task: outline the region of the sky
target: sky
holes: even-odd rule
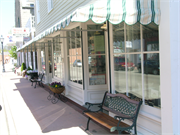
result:
[[[8,33],[11,29],[12,28],[15,26],[15,0],[0,0],[0,35],[8,34]]]

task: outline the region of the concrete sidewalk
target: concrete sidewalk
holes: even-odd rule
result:
[[[6,105],[5,103],[6,108],[9,108],[8,113],[8,118],[11,117],[11,125],[10,130],[10,134],[26,135],[29,134],[33,135],[48,134],[52,135],[61,134],[76,134],[80,135],[91,134],[113,134],[108,131],[92,121],[90,123],[90,131],[85,132],[86,125],[88,120],[85,116],[74,109],[66,103],[59,101],[55,104],[52,104],[46,97],[50,94],[43,87],[37,86],[35,90],[33,86],[31,86],[31,82],[20,76],[18,76],[12,72],[11,68],[9,66],[9,71],[6,67],[6,72],[2,74],[2,80],[1,82],[2,86],[3,96],[7,101]]]

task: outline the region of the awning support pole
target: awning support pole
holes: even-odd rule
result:
[[[109,64],[109,83],[110,93],[112,93],[112,85],[111,82],[112,84],[111,77],[111,58],[110,51],[111,53],[110,48],[110,41],[109,28],[109,22],[107,19],[107,29],[108,43],[108,50]]]

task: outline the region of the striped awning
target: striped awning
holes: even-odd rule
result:
[[[109,20],[110,23],[114,24],[118,24],[124,21],[126,24],[131,25],[136,24],[134,23],[139,22],[143,25],[146,25],[152,22],[153,22],[158,25],[159,25],[160,21],[160,0],[100,0],[95,3],[87,6],[85,7],[80,8],[76,10],[75,14],[71,20],[71,21],[78,22],[85,22],[91,19],[94,23],[102,23],[108,20]]]
[[[108,20],[110,23],[114,24],[118,24],[122,22],[124,22],[129,25],[132,25],[138,22],[139,22],[143,25],[146,25],[152,22],[153,22],[158,25],[160,24],[160,13],[161,15],[160,8],[160,0],[97,0],[95,3],[81,7],[76,10],[65,18],[61,20],[57,23],[51,27],[44,31],[38,35],[33,39],[25,44],[23,47],[18,49],[19,50],[20,50],[33,43],[45,37],[46,36],[51,34],[56,31],[60,30],[64,28],[70,24],[70,22],[85,22],[89,20],[91,20],[95,23],[99,24],[103,23]]]

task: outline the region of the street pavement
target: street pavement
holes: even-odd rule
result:
[[[31,82],[22,77],[17,75],[12,72],[12,64],[6,64],[5,67],[6,72],[2,74],[2,67],[0,64],[0,103],[2,106],[2,111],[0,111],[0,135],[39,135],[43,134],[54,135],[60,134],[65,135],[78,134],[76,135],[97,134],[97,135],[104,134],[110,134],[110,132],[100,126],[92,121],[90,121],[89,131],[85,131],[86,126],[88,118],[83,115],[64,102],[60,101],[59,100],[56,104],[52,104],[46,97],[50,94],[43,87],[37,86],[35,90],[33,86],[31,86]]]

